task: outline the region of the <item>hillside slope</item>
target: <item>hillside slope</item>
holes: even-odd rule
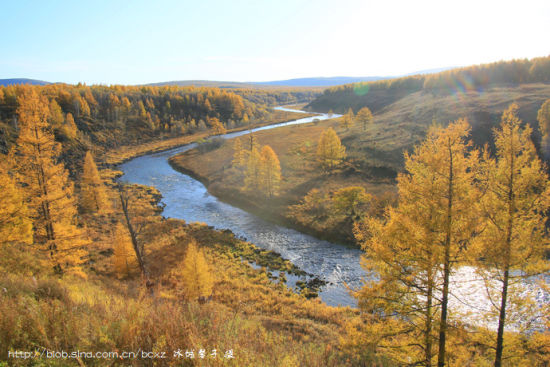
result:
[[[306,109],[324,112],[332,110],[341,114],[351,108],[356,112],[363,107],[367,107],[375,112],[413,93],[421,91],[438,95],[460,96],[462,94],[474,92],[482,93],[492,88],[499,87],[517,87],[524,84],[533,83],[550,83],[550,56],[531,59],[506,61],[453,69],[429,75],[416,75],[393,79],[364,83],[350,84],[326,89],[323,94],[309,104]]]
[[[316,189],[323,195],[331,196],[339,189],[351,186],[359,186],[375,197],[373,212],[378,212],[381,204],[392,201],[396,174],[403,170],[403,152],[412,150],[414,146],[423,140],[429,127],[435,121],[442,125],[463,117],[467,118],[472,127],[471,136],[476,146],[492,145],[492,128],[498,125],[503,110],[513,103],[518,103],[520,119],[534,127],[533,140],[538,144],[540,137],[537,128],[536,115],[544,101],[550,97],[550,84],[526,84],[515,87],[497,87],[478,92],[473,91],[455,95],[437,94],[420,91],[411,93],[396,101],[378,109],[374,115],[374,123],[365,128],[355,125],[348,129],[343,128],[337,119],[258,132],[253,134],[259,146],[269,144],[278,156],[281,164],[283,178],[279,196],[269,199],[257,193],[244,190],[242,179],[232,166],[234,150],[232,141],[227,142],[217,149],[205,152],[191,150],[171,159],[174,167],[201,180],[213,194],[233,204],[272,220],[280,221],[303,230],[308,230],[319,236],[341,242],[353,243],[352,226],[327,216],[325,224],[319,219],[307,224],[296,222],[290,207],[299,203],[311,190]],[[315,154],[321,132],[330,127],[334,128],[346,148],[347,158],[340,169],[327,175],[319,168]],[[248,145],[249,138],[244,140]]]

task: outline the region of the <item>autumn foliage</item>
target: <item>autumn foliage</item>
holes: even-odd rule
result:
[[[396,208],[388,208],[383,219],[369,218],[356,226],[356,236],[361,243],[366,254],[363,264],[366,270],[377,274],[376,279],[369,280],[357,294],[360,306],[365,312],[365,332],[379,336],[381,348],[395,348],[394,358],[402,363],[445,366],[450,361],[464,360],[465,356],[457,352],[455,344],[462,336],[450,326],[458,322],[449,319],[450,297],[454,290],[449,277],[459,266],[474,265],[488,282],[498,282],[501,286],[487,285],[498,314],[498,331],[494,345],[494,365],[501,366],[503,359],[522,358],[512,347],[506,355],[503,342],[504,327],[507,321],[506,305],[509,300],[510,282],[518,283],[527,277],[548,272],[548,261],[543,257],[548,248],[548,239],[544,229],[545,213],[550,206],[550,185],[530,138],[531,132],[528,127],[522,129],[516,114],[517,107],[513,105],[503,113],[501,127],[495,131],[496,157],[491,157],[488,152],[480,154],[467,139],[469,127],[466,121],[459,120],[445,128],[433,127],[426,140],[416,148],[412,155],[405,155],[407,173],[398,176],[399,201]],[[528,297],[524,293],[523,301],[529,304]]]
[[[76,198],[74,194],[74,186],[69,177],[63,163],[59,161],[61,149],[60,144],[56,142],[47,121],[48,113],[48,103],[44,96],[39,95],[34,88],[26,89],[21,97],[18,112],[20,123],[20,131],[16,148],[12,153],[13,159],[17,162],[16,169],[18,178],[24,185],[25,194],[33,221],[36,242],[49,252],[49,256],[52,266],[57,273],[70,272],[83,274],[79,267],[84,261],[86,254],[85,247],[87,243],[84,232],[78,227],[77,218]]]
[[[339,165],[346,156],[345,147],[341,143],[339,138],[335,131],[331,127],[323,132],[319,140],[317,148],[317,157],[321,165],[325,171],[329,171]]]

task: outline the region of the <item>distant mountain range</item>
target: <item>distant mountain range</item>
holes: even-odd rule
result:
[[[334,86],[353,83],[370,81],[374,81],[384,79],[393,78],[391,77],[383,77],[379,76],[367,77],[352,77],[339,76],[335,77],[321,77],[301,78],[282,80],[276,81],[256,82],[250,83],[256,85],[282,86],[305,87],[323,87]]]
[[[455,67],[447,67],[445,68],[429,69],[398,76],[381,76],[359,77],[348,77],[344,76],[330,77],[315,77],[259,82],[242,82],[220,81],[198,80],[187,80],[163,82],[144,84],[150,86],[165,86],[169,85],[184,86],[190,86],[192,85],[206,87],[231,88],[251,88],[274,87],[327,87],[353,83],[364,82],[395,78],[419,74],[427,74],[436,73],[454,68]],[[37,85],[46,85],[51,83],[46,81],[23,78],[14,78],[12,79],[0,79],[0,85],[26,84]]]
[[[0,85],[6,86],[11,85],[20,84],[41,85],[45,85],[50,84],[52,83],[40,80],[24,78],[12,78],[10,79],[0,79]]]

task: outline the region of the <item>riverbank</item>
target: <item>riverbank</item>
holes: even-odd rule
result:
[[[197,218],[218,228],[230,228],[241,236],[251,234],[250,242],[261,244],[262,248],[270,248],[277,245],[279,249],[284,248],[285,257],[300,264],[306,256],[306,263],[315,267],[315,272],[321,273],[325,278],[327,274],[338,276],[349,272],[349,266],[354,263],[359,264],[359,254],[355,255],[351,251],[339,252],[334,256],[336,251],[340,251],[342,247],[329,244],[324,248],[322,243],[312,241],[307,248],[300,249],[295,245],[300,242],[299,234],[293,231],[271,225],[240,210],[221,203],[206,192],[205,187],[189,176],[176,174],[166,161],[175,151],[170,151],[163,155],[155,155],[137,159],[124,166],[124,170],[132,182],[149,182],[157,187],[165,196],[166,207],[164,215],[171,217],[186,218]],[[466,352],[458,347],[479,342],[478,337],[487,338],[495,338],[492,331],[479,328],[476,323],[465,326],[463,322],[466,316],[459,316],[455,325],[457,331],[468,330],[467,342],[462,333],[457,337],[451,334],[449,340],[450,350],[460,350],[461,354]],[[377,340],[377,335],[373,335],[372,330],[364,330],[361,334],[365,337],[360,343],[364,343],[361,348],[371,343],[373,338]],[[352,334],[348,335],[349,339],[355,341],[359,339],[358,331],[365,324],[362,320],[357,326],[357,331],[353,325],[349,330]],[[485,357],[488,353],[476,349],[474,358],[478,361]],[[217,184],[214,179],[209,176],[201,178],[210,186]],[[191,160],[198,165],[205,164],[204,160],[196,158]],[[514,333],[508,333],[509,337],[517,338],[522,336]],[[468,319],[477,319],[478,315],[469,314]],[[354,273],[351,279],[360,279],[360,275]],[[460,279],[456,280],[463,282],[468,289],[469,279],[464,282]],[[231,153],[223,156],[231,161]],[[230,143],[222,146],[232,147]],[[335,261],[324,261],[328,258]],[[344,278],[345,284],[350,283]],[[331,267],[335,262],[337,266]],[[229,172],[230,166],[225,171]],[[479,299],[476,295],[471,296]]]
[[[192,143],[211,136],[210,131],[205,131],[186,135],[164,139],[150,141],[137,145],[123,146],[112,149],[104,153],[100,158],[108,166],[115,166],[137,157],[149,154],[165,151],[180,146]],[[291,121],[297,119],[317,115],[314,113],[303,113],[299,112],[285,111],[274,109],[274,118],[269,121],[257,123],[245,126],[241,126],[233,129],[228,129],[226,133],[238,132],[260,127]]]
[[[244,195],[242,191],[229,185],[222,185],[214,179],[201,175],[198,171],[190,169],[186,166],[186,160],[192,160],[195,155],[200,153],[196,150],[191,150],[187,152],[167,159],[171,167],[175,170],[191,177],[200,182],[207,188],[209,193],[216,197],[221,201],[244,210],[270,222],[308,234],[317,238],[349,247],[356,248],[354,241],[346,240],[337,233],[333,233],[325,231],[320,231],[308,226],[301,225],[288,216],[280,213],[288,206],[288,200],[277,198],[258,200],[258,197]]]
[[[325,204],[320,218],[301,213],[298,221],[293,207],[300,204],[309,192],[316,190],[329,201],[336,191],[348,187],[361,187],[374,198],[369,205],[370,214],[379,214],[388,203],[395,197],[394,172],[390,169],[382,167],[363,166],[355,157],[349,159],[338,169],[328,174],[323,172],[320,168],[315,155],[317,142],[323,131],[330,127],[340,132],[338,119],[329,119],[321,121],[256,132],[252,134],[258,145],[269,145],[279,157],[282,173],[282,179],[278,196],[268,198],[259,193],[244,190],[242,173],[237,171],[232,165],[232,158],[234,154],[233,139],[212,150],[206,151],[192,149],[170,158],[169,163],[176,170],[197,179],[207,187],[210,193],[222,200],[270,221],[286,226],[328,241],[335,242],[348,246],[356,246],[352,231],[353,223],[345,216],[330,211],[330,204]],[[246,148],[250,137],[241,138],[242,145]]]

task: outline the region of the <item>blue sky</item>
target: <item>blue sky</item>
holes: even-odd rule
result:
[[[0,24],[1,55],[0,60],[0,78],[22,77],[72,83],[134,84],[175,80],[197,79],[243,81],[259,81],[318,76],[352,76],[397,75],[430,68],[467,65],[503,60],[550,55],[550,0],[499,1],[464,0],[460,1],[320,0],[145,1],[139,0],[115,1],[16,1],[0,0],[3,15]]]

